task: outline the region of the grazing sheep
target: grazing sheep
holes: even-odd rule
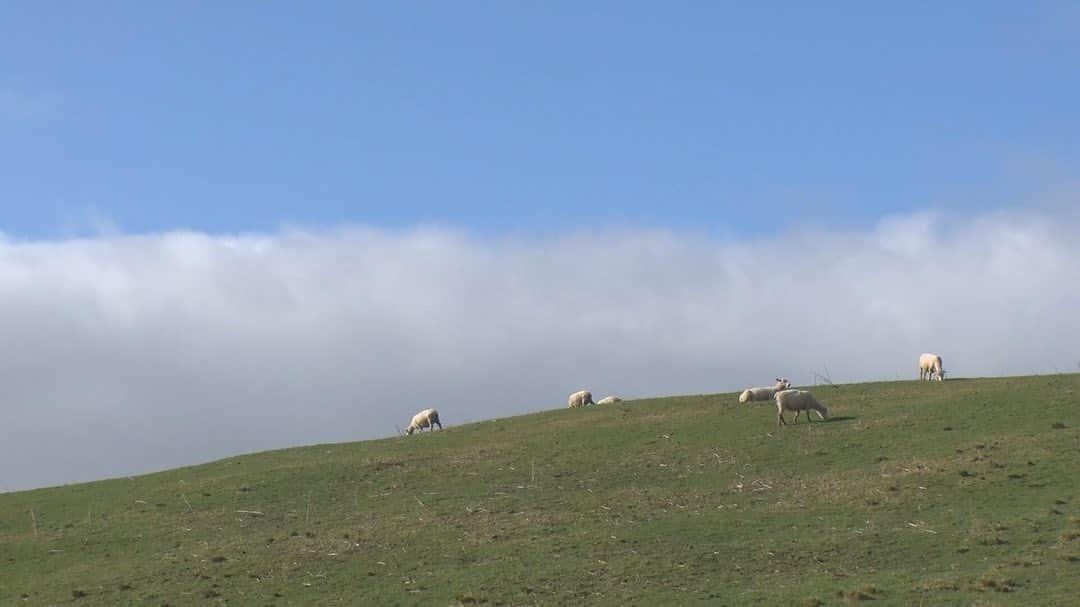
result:
[[[586,405],[595,404],[592,398],[591,391],[583,390],[571,394],[568,399],[568,407],[572,408]]]
[[[790,388],[791,384],[787,378],[776,378],[777,384],[772,387],[764,387],[750,388],[743,391],[739,398],[739,403],[745,403],[753,401],[763,401],[772,400],[776,392]]]
[[[616,404],[622,402],[622,398],[615,396],[608,396],[596,402],[597,405]]]
[[[934,379],[935,373],[938,381],[943,381],[945,373],[943,369],[942,360],[940,356],[932,353],[922,353],[919,359],[919,374],[920,380],[930,380]]]
[[[414,415],[405,433],[410,436],[414,431],[421,430],[428,427],[430,431],[434,431],[434,426],[438,426],[441,431],[442,427],[437,410],[433,408],[428,408]]]
[[[794,423],[797,423],[800,412],[807,411],[807,420],[811,420],[810,410],[816,411],[823,421],[827,419],[829,415],[827,407],[817,401],[810,392],[796,389],[789,389],[776,392],[775,399],[777,405],[778,425],[786,425],[783,415],[783,411],[795,411]]]

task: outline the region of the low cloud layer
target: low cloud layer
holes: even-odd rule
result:
[[[617,230],[530,241],[479,237],[436,228],[394,232],[364,229],[226,237],[184,232],[31,243],[0,241],[0,330],[2,341],[0,453],[3,491],[144,472],[270,448],[391,436],[416,410],[435,405],[449,424],[564,406],[567,393],[581,388],[628,397],[730,391],[785,375],[804,385],[827,366],[835,382],[916,378],[919,352],[939,352],[951,377],[1076,371],[1080,362],[1080,219],[1017,210],[954,221],[931,214],[887,218],[865,232],[804,229],[750,241],[724,241],[680,233]]]

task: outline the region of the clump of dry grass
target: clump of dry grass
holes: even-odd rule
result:
[[[853,603],[870,600],[875,600],[879,598],[881,590],[873,586],[865,586],[860,588],[845,592],[841,592],[841,598],[848,603]]]
[[[979,520],[975,520],[969,533],[970,537],[977,543],[986,546],[992,546],[1003,545],[1009,543],[999,534],[1008,528],[1001,524]]]
[[[975,580],[973,584],[973,588],[978,591],[983,592],[992,591],[1006,593],[1016,591],[1021,585],[1019,582],[1011,578],[998,576],[987,575]]]
[[[1059,537],[1059,542],[1064,543],[1071,542],[1080,539],[1080,531],[1066,530],[1061,533]]]
[[[954,580],[945,578],[937,578],[935,579],[927,580],[917,587],[917,590],[925,592],[958,591],[960,588],[959,584]]]

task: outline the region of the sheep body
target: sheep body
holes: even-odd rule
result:
[[[568,399],[568,407],[572,408],[586,405],[595,404],[592,398],[592,393],[586,390],[581,390],[570,395]]]
[[[791,384],[787,378],[776,378],[777,384],[771,387],[762,387],[748,388],[741,393],[739,399],[740,404],[755,401],[765,401],[772,400],[776,392],[790,388]]]
[[[428,427],[432,432],[436,424],[441,431],[442,427],[437,410],[433,408],[429,408],[419,412],[413,417],[408,427],[405,431],[407,435],[411,435],[414,431],[421,430]]]
[[[810,392],[796,389],[789,389],[776,392],[775,399],[777,406],[778,425],[787,425],[782,415],[785,410],[795,412],[794,424],[798,421],[799,414],[803,411],[807,411],[807,419],[811,420],[810,411],[816,411],[823,421],[828,419],[829,414],[826,406],[817,401]]]
[[[608,396],[596,402],[597,405],[616,404],[622,402],[622,400],[620,397],[611,395],[613,396]]]
[[[922,353],[919,359],[919,374],[920,380],[933,380],[936,373],[937,381],[943,381],[945,373],[943,369],[942,360],[940,356],[932,353]]]

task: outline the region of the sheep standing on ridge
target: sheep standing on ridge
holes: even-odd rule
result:
[[[613,404],[617,404],[623,401],[621,398],[616,396],[608,396],[596,402],[597,405]]]
[[[568,399],[568,407],[572,408],[586,405],[595,404],[592,398],[591,391],[583,390],[571,394]]]
[[[419,412],[412,419],[408,427],[405,431],[406,435],[411,435],[415,431],[427,428],[432,432],[436,424],[441,431],[442,427],[437,410],[433,408],[429,408]]]
[[[938,381],[943,381],[945,373],[943,369],[942,360],[940,356],[932,353],[922,353],[919,359],[919,374],[920,380],[932,380],[936,376]]]
[[[809,391],[790,389],[776,392],[775,399],[777,406],[778,426],[787,424],[782,415],[784,410],[796,412],[793,424],[797,423],[800,412],[807,411],[807,420],[811,420],[810,410],[816,411],[823,421],[827,419],[829,414],[827,407],[817,401]]]
[[[739,403],[745,403],[753,401],[763,401],[772,400],[776,392],[790,388],[791,384],[787,378],[776,378],[777,384],[772,387],[762,387],[750,388],[743,391],[739,398]]]

